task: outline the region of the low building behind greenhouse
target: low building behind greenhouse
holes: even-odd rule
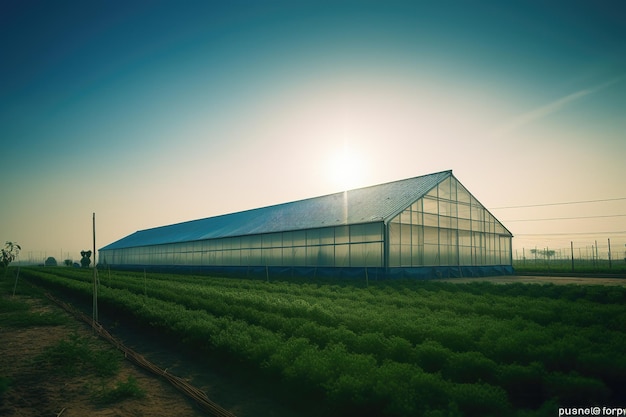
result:
[[[243,276],[326,276],[413,277],[424,278],[499,275],[512,274],[511,234],[455,177],[450,170],[428,175],[292,202],[139,231],[99,249],[99,262],[104,268],[169,270]]]

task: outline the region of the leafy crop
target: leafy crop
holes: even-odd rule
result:
[[[618,403],[626,381],[626,355],[623,348],[626,341],[626,288],[589,286],[461,284],[421,281],[380,281],[365,287],[347,282],[328,283],[248,280],[199,276],[118,272],[102,275],[99,293],[100,307],[181,342],[189,349],[227,359],[281,385],[300,401],[325,399],[331,413],[398,416],[435,415],[495,416],[502,415],[555,415],[559,406],[582,406]],[[91,275],[86,271],[66,269],[50,270],[29,269],[23,273],[32,280],[72,297],[91,298]]]

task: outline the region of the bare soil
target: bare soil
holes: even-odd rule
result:
[[[44,350],[73,335],[97,339],[89,327],[70,320],[67,325],[27,327],[19,329],[0,327],[0,374],[4,377],[9,377],[11,381],[10,387],[0,399],[0,415],[15,417],[53,416],[70,417],[92,416],[97,417],[144,417],[166,417],[172,416],[197,417],[206,415],[194,404],[168,383],[136,367],[128,361],[123,361],[120,371],[115,377],[105,380],[109,387],[113,387],[117,381],[127,381],[129,376],[134,376],[139,387],[146,395],[142,398],[130,398],[104,407],[98,406],[94,399],[94,393],[104,388],[91,375],[71,377],[52,373],[38,365],[36,359]],[[33,304],[31,310],[48,311],[52,310],[54,314],[69,315],[58,307],[46,304],[44,300],[28,299]],[[106,342],[99,339],[95,343],[109,346]]]

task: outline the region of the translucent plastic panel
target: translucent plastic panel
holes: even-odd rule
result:
[[[457,215],[457,204],[453,202],[446,201],[440,200],[439,203],[439,215],[446,216],[456,217]]]
[[[439,192],[438,198],[448,200],[452,199],[451,185],[451,181],[450,178],[447,178],[438,185],[438,194]]]
[[[272,266],[278,266],[282,265],[282,248],[270,248],[268,249],[263,249],[263,253],[265,265]]]
[[[458,219],[458,229],[461,230],[471,230],[471,221],[468,219]]]
[[[443,216],[439,217],[439,227],[444,228],[455,228],[456,230],[457,224],[457,219],[454,217],[446,217]]]
[[[468,204],[459,203],[457,206],[457,214],[459,218],[466,219],[470,219],[471,214],[470,205]]]
[[[457,182],[457,201],[461,202],[470,203],[471,199],[471,197],[469,193],[462,185]]]
[[[456,232],[455,230],[445,229],[439,229],[439,244],[442,245],[455,245],[456,247]]]
[[[398,244],[390,244],[389,247],[389,257],[388,261],[390,267],[396,267],[400,266],[400,262],[401,246]]]
[[[331,267],[335,265],[335,259],[334,261],[335,256],[334,245],[327,245],[325,246],[321,246],[319,256],[318,262],[317,266],[331,266]]]
[[[423,209],[424,213],[430,213],[437,214],[438,212],[438,205],[437,200],[432,198],[424,197],[423,200]]]
[[[415,245],[414,243],[412,250],[412,258],[411,262],[412,266],[422,266],[424,263],[423,255],[424,249],[423,244],[421,244]]]
[[[406,245],[411,245],[412,239],[412,229],[410,224],[401,224],[400,227],[400,240],[401,244]]]
[[[318,246],[308,246],[306,249],[306,265],[309,266],[315,266],[319,264],[320,251],[320,247]]]
[[[280,247],[282,244],[282,234],[263,234],[265,235],[261,235],[262,243],[262,248]]]
[[[438,229],[436,228],[428,227],[424,227],[423,231],[424,241],[425,244],[429,244],[438,245],[439,241],[438,240]]]
[[[412,265],[412,250],[411,245],[401,245],[400,248],[400,266],[407,267],[413,266]]]
[[[262,250],[257,248],[253,248],[255,249],[250,249],[249,254],[249,260],[248,265],[263,265],[262,252]]]
[[[295,247],[293,248],[292,249],[293,261],[293,265],[296,266],[304,266],[306,261],[306,248],[304,247]]]
[[[320,243],[323,244],[333,244],[334,242],[334,228],[323,228],[325,229],[320,229]]]
[[[446,245],[442,245],[441,247],[440,245],[440,265],[445,266],[452,265],[456,264],[456,259],[451,252],[452,252],[452,248],[450,246]]]
[[[262,235],[251,235],[246,237],[247,239],[247,247],[252,248],[261,248],[262,246]],[[242,247],[244,247],[243,244],[244,243],[242,240]]]
[[[306,244],[306,232],[304,231],[295,231],[293,232],[292,233],[293,241],[293,245],[296,246],[305,246]]]
[[[424,226],[438,227],[439,225],[439,219],[437,215],[424,213],[423,216],[423,222]]]
[[[335,234],[335,243],[349,243],[349,227],[347,226],[340,226],[334,228]]]
[[[401,229],[400,224],[396,224],[392,223],[389,226],[389,242],[393,244],[398,244],[400,243],[401,233]]]
[[[472,261],[471,248],[462,246],[460,247],[459,248],[459,264],[462,265],[472,265]]]
[[[459,230],[458,233],[459,246],[470,247],[471,245],[471,234],[469,231]]]
[[[412,214],[410,211],[406,210],[396,217],[399,221],[401,223],[407,224],[411,224],[412,222]]]
[[[350,242],[353,243],[363,242],[380,241],[382,240],[382,223],[371,223],[369,224],[354,225],[350,226]]]
[[[382,243],[362,243],[360,244],[352,244],[350,250],[350,266],[382,266]]]
[[[335,246],[335,266],[340,267],[346,267],[350,266],[349,249],[349,245],[342,245]]]
[[[292,246],[293,246],[293,232],[283,232],[282,234],[282,238],[283,246],[287,247]]]
[[[307,246],[318,245],[321,243],[320,238],[320,231],[321,230],[317,229],[306,230],[306,242]]]
[[[435,266],[439,265],[439,249],[438,245],[424,244],[424,266]]]

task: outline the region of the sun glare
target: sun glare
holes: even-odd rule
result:
[[[348,190],[357,187],[362,180],[363,168],[361,159],[358,154],[348,148],[344,148],[331,157],[329,164],[328,174],[331,181],[343,190]]]

